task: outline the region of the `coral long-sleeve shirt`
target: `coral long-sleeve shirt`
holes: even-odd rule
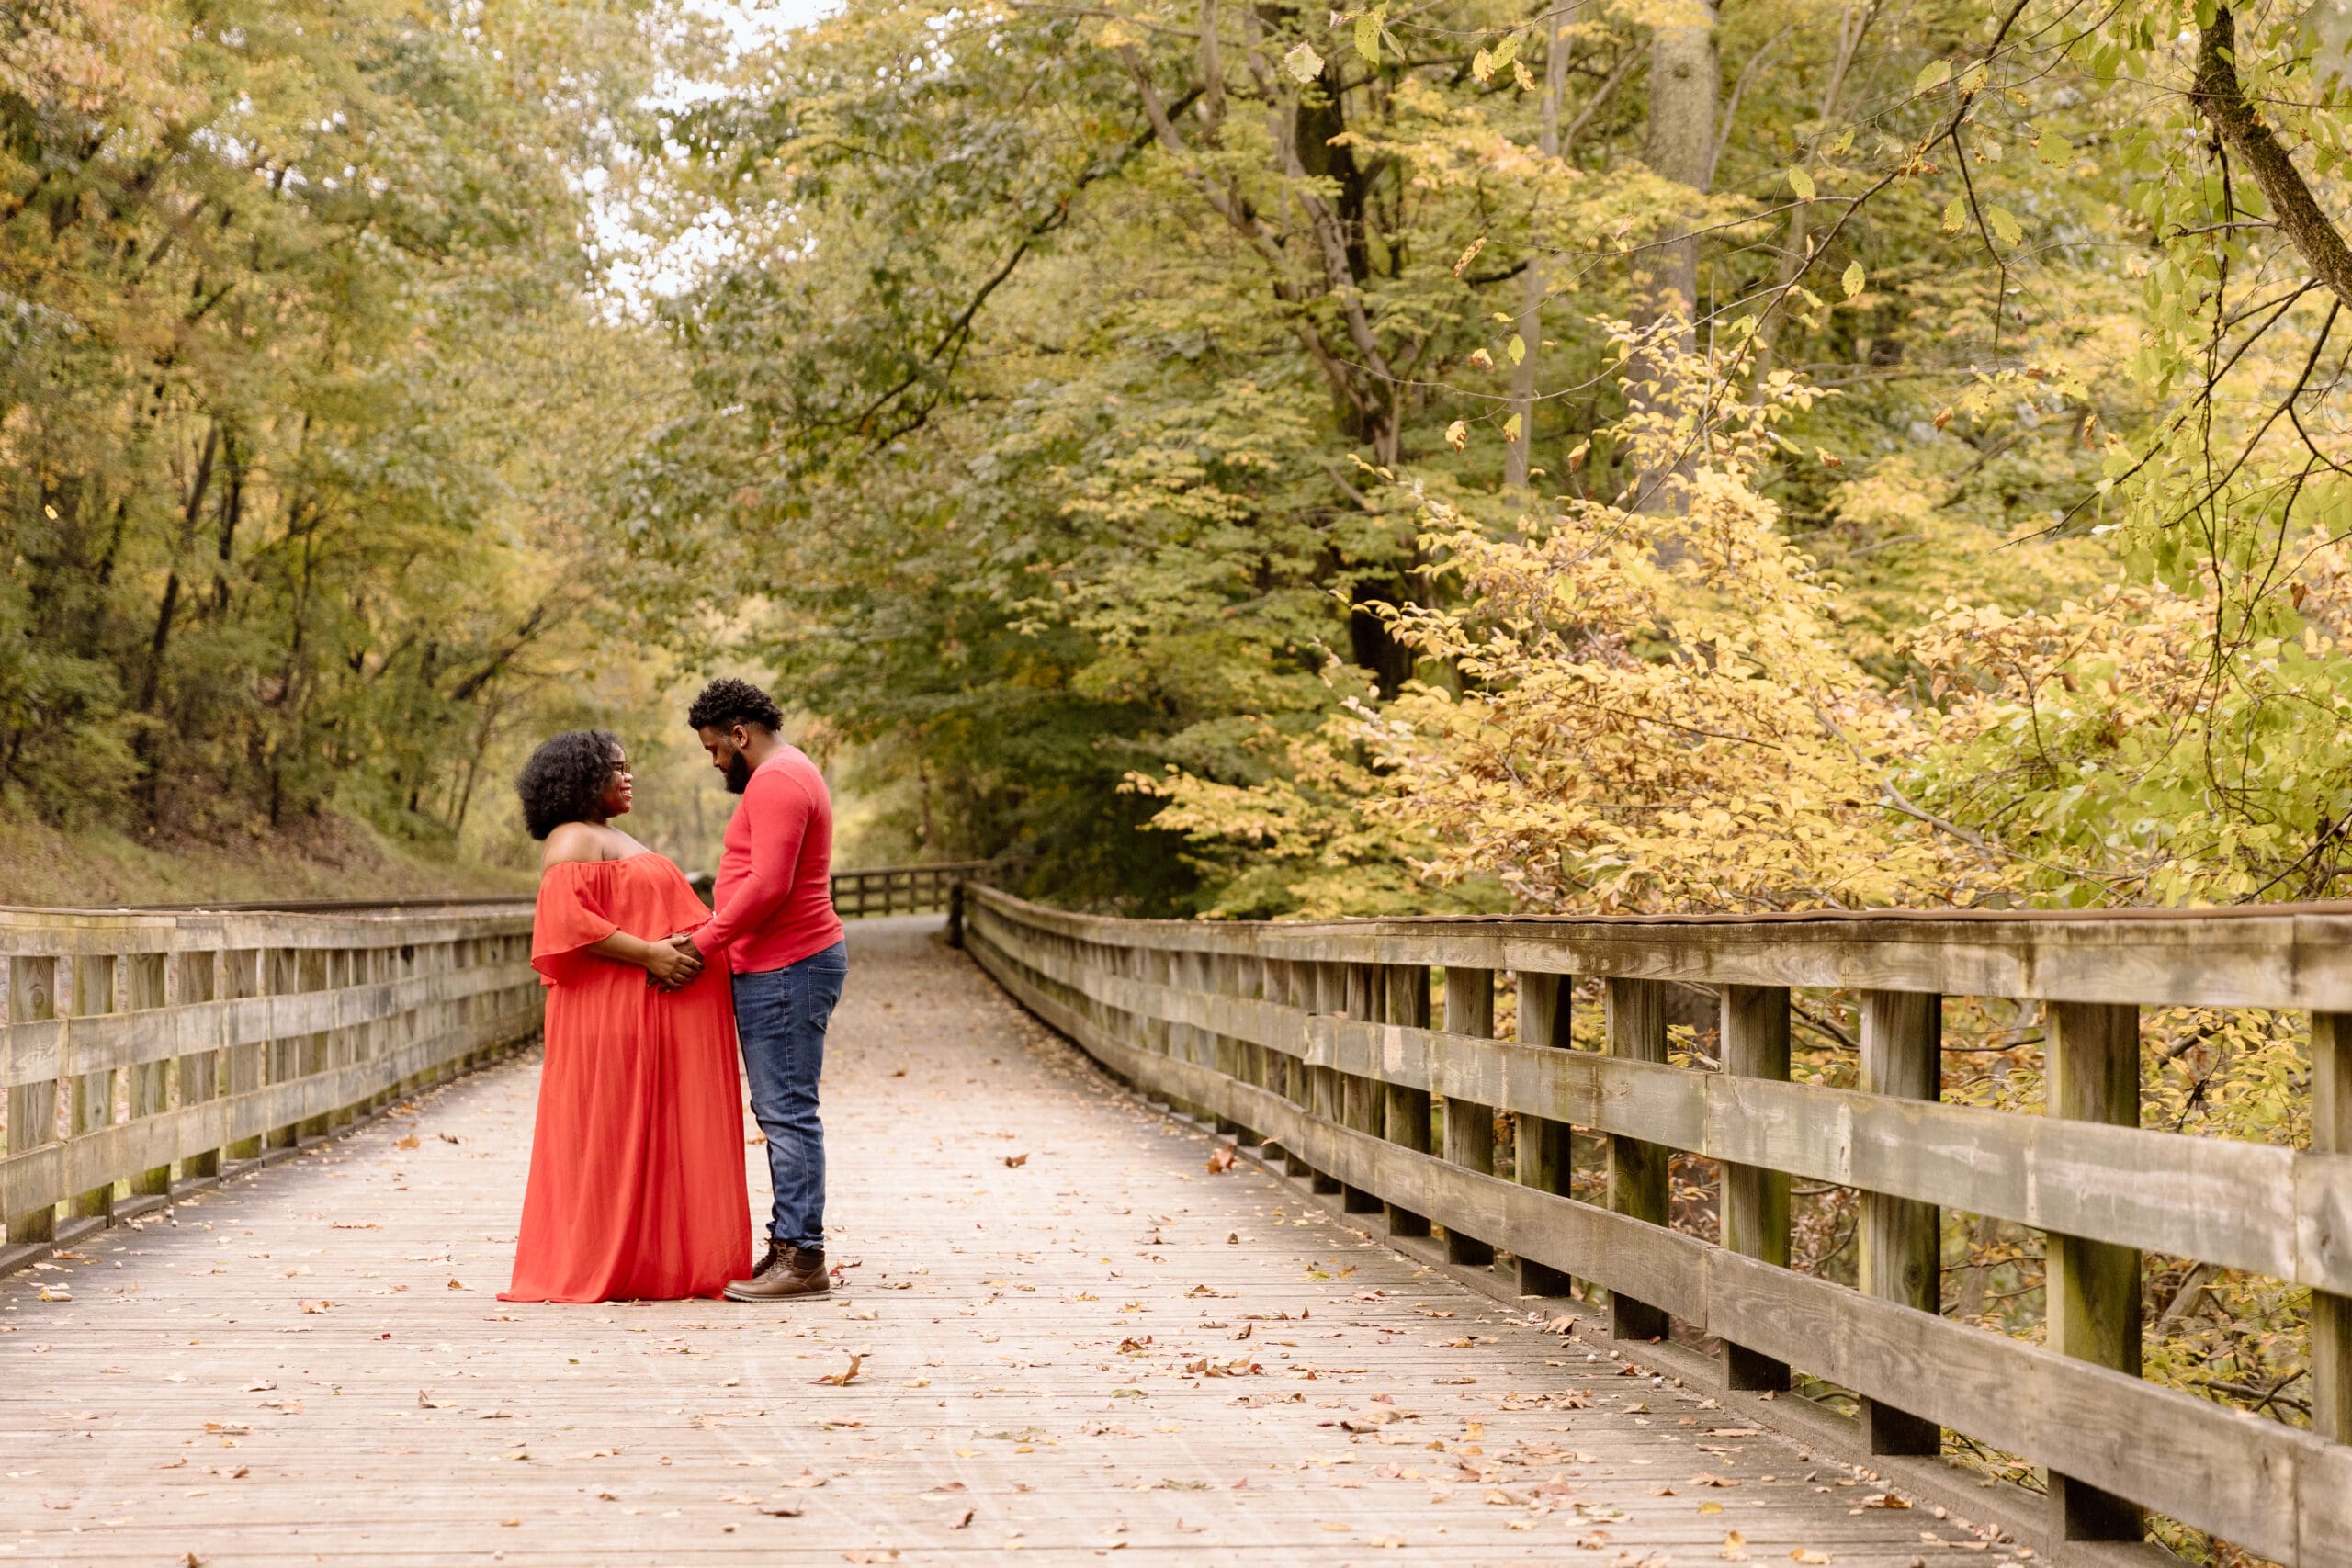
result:
[[[695,937],[699,949],[714,958],[723,951],[730,974],[763,973],[798,962],[842,941],[844,931],[830,898],[830,858],[832,816],[828,791],[820,771],[803,752],[786,744],[755,771],[727,828],[714,889],[715,916]]]

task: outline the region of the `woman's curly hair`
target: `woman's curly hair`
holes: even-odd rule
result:
[[[598,814],[600,799],[612,778],[620,751],[617,737],[604,728],[564,732],[548,739],[534,751],[515,782],[530,838],[544,840],[557,827]]]

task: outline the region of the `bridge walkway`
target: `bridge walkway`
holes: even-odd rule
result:
[[[839,1292],[783,1312],[702,1303],[547,1307],[501,1305],[527,1156],[537,1072],[523,1056],[413,1100],[355,1134],[81,1243],[72,1254],[0,1284],[0,1562],[686,1562],[722,1558],[916,1564],[1024,1549],[1046,1562],[1576,1563],[1648,1568],[1740,1561],[1897,1566],[1939,1554],[1991,1565],[2006,1556],[1960,1526],[1715,1409],[1708,1398],[1519,1315],[1350,1229],[1295,1186],[1246,1163],[1212,1174],[1210,1138],[1145,1106],[1017,1009],[921,917],[859,922],[827,1081]]]

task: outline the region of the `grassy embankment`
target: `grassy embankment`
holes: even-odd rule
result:
[[[108,908],[130,905],[435,896],[453,894],[529,895],[537,883],[531,872],[455,859],[437,859],[390,842],[348,819],[325,818],[299,833],[276,834],[235,843],[135,838],[108,829],[66,831],[0,808],[0,906]]]

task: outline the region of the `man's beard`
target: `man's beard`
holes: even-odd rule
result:
[[[729,793],[741,795],[744,793],[752,775],[753,769],[743,754],[739,751],[733,754],[726,764],[723,774],[726,787]]]

